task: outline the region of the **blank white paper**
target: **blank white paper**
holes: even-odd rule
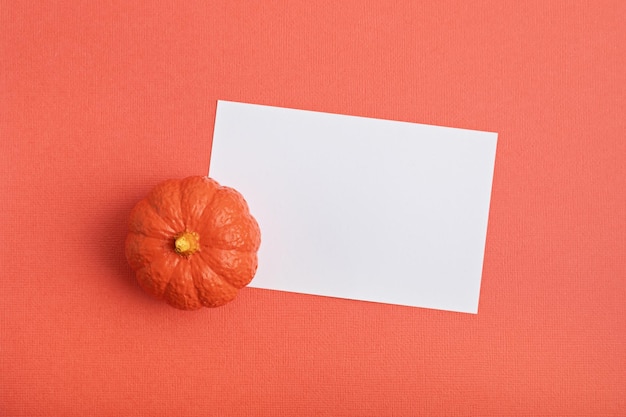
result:
[[[209,175],[222,184],[235,188],[243,194],[260,226],[262,236],[258,270],[251,287],[477,314],[497,139],[496,133],[224,101],[218,101]]]

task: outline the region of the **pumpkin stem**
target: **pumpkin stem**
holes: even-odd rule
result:
[[[185,231],[177,237],[174,243],[174,248],[177,253],[183,256],[189,256],[196,252],[199,248],[199,237],[197,233]]]

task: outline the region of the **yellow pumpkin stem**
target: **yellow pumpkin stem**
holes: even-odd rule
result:
[[[177,237],[174,243],[175,251],[179,254],[183,256],[189,256],[196,252],[199,248],[199,237],[197,233],[185,231]]]

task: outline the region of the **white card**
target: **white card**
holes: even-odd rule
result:
[[[235,188],[243,194],[260,226],[262,235],[258,270],[251,287],[477,314],[497,138],[495,133],[223,101],[218,101],[209,175],[222,184]]]

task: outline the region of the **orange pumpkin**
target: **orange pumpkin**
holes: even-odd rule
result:
[[[247,285],[255,275],[257,267],[257,254],[260,244],[260,231],[257,223],[250,213],[246,201],[235,189],[221,186],[211,178],[195,176],[179,180],[175,179],[166,181],[158,185],[142,200],[131,211],[125,250],[128,262],[135,271],[138,282],[145,291],[179,309],[190,310],[224,305],[235,298],[239,289]]]

